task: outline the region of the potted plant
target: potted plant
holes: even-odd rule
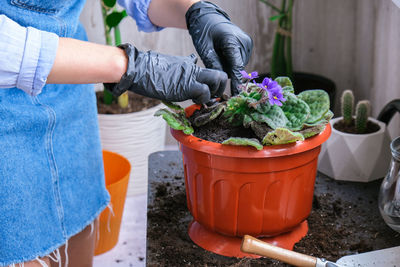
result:
[[[272,52],[270,75],[273,79],[279,76],[287,76],[292,80],[295,87],[296,93],[297,93],[310,89],[324,89],[329,95],[332,110],[334,106],[335,100],[336,86],[333,81],[323,76],[309,73],[299,72],[293,72],[292,53],[292,40],[293,16],[294,0],[281,0],[280,8],[268,0],[258,0],[265,4],[278,14],[270,17],[270,21],[277,21],[277,26],[273,46],[273,54]],[[263,75],[260,75],[260,82],[267,74]]]
[[[355,116],[353,115],[354,109],[354,96],[352,90],[347,90],[343,92],[341,99],[341,108],[342,116],[331,120],[332,132],[332,136],[324,145],[321,152],[319,166],[318,170],[334,179],[350,181],[367,182],[381,178],[385,176],[390,162],[391,156],[389,147],[390,143],[390,138],[386,128],[386,124],[369,116],[370,112],[370,102],[366,100],[358,102],[355,109]]]
[[[128,195],[143,194],[147,192],[148,155],[156,151],[163,150],[165,144],[166,126],[165,122],[159,118],[153,116],[156,111],[162,107],[161,101],[141,96],[128,91],[116,99],[105,89],[96,93],[97,97],[98,114],[101,141],[103,149],[118,153],[126,157],[131,163],[133,171],[128,188]],[[101,2],[106,42],[109,45],[117,45],[121,44],[121,36],[119,28],[119,24],[127,15],[125,10],[119,11],[116,6],[116,0],[102,0]]]
[[[311,90],[295,95],[291,80],[286,77],[279,77],[274,80],[265,78],[261,84],[248,83],[250,79],[256,78],[257,72],[249,73],[242,76],[249,78],[239,94],[228,99],[224,98],[211,107],[192,105],[185,110],[175,104],[167,103],[169,109],[161,109],[155,114],[163,117],[170,126],[172,135],[179,142],[183,157],[188,207],[194,219],[189,228],[189,235],[195,243],[206,249],[222,255],[240,257],[245,256],[240,250],[241,237],[245,234],[257,236],[274,236],[273,242],[289,249],[306,234],[308,228],[303,222],[311,211],[318,156],[321,144],[327,140],[330,134],[329,121],[333,114],[329,109],[329,96],[324,90]],[[284,238],[274,237],[292,231]]]

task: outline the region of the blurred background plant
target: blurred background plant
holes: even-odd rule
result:
[[[271,64],[271,78],[275,79],[280,76],[286,76],[293,79],[292,48],[292,21],[294,0],[281,0],[281,4],[280,7],[277,6],[270,1],[266,0],[258,0],[268,6],[278,14],[270,17],[270,21],[277,21],[277,27],[274,40],[272,57]]]
[[[116,4],[116,0],[101,0],[101,4],[104,27],[105,36],[107,45],[113,45],[117,46],[121,44],[121,34],[119,26],[120,22],[127,16],[126,10],[118,10]],[[129,97],[127,92],[126,92],[119,96],[117,100],[120,107],[124,108],[128,107],[129,103]],[[103,93],[104,104],[110,105],[114,101],[114,97],[109,91],[104,88]]]

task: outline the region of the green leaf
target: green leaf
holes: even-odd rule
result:
[[[169,108],[175,111],[179,112],[183,112],[184,110],[184,108],[180,106],[179,105],[172,102],[164,101],[161,102]]]
[[[326,125],[327,124],[321,124],[308,128],[304,129],[298,132],[300,133],[305,137],[303,138],[308,138],[318,134],[322,132],[325,129]]]
[[[255,112],[251,113],[251,117],[256,121],[259,122],[263,122],[273,129],[275,129],[279,127],[286,127],[287,123],[289,122],[283,111],[279,106],[273,105],[272,105],[270,109],[267,113],[261,114],[263,113]]]
[[[111,8],[115,6],[116,2],[116,0],[102,0],[105,6],[106,6]]]
[[[253,120],[250,115],[245,114],[243,120],[243,126],[246,128],[250,127],[250,125]]]
[[[174,113],[166,109],[160,109],[153,115],[156,116],[162,116],[163,118],[167,123],[170,127],[176,130],[182,130],[185,134],[189,135],[193,133],[194,131],[192,127],[191,128],[190,123],[183,113],[179,114]]]
[[[116,11],[113,12],[106,17],[106,24],[111,28],[117,26],[122,20],[124,18],[128,15],[127,14],[126,10],[124,10],[120,12]]]
[[[310,108],[310,115],[307,119],[306,123],[313,123],[318,121],[324,118],[324,116],[329,110],[330,105],[329,96],[324,90],[309,90],[301,92],[297,97],[307,103]]]
[[[262,144],[256,139],[254,138],[246,138],[236,137],[232,137],[222,142],[223,145],[229,145],[252,146],[256,148],[258,150],[262,150],[263,148]]]
[[[294,94],[294,88],[291,86],[286,86],[282,88],[283,92],[286,93],[290,93]]]
[[[278,82],[279,85],[283,88],[287,86],[289,86],[293,88],[293,85],[289,77],[284,76],[280,76],[276,78],[275,81]]]
[[[267,134],[263,139],[262,143],[266,145],[275,145],[292,143],[298,141],[302,141],[304,140],[304,136],[300,133],[296,132],[293,132],[286,128],[278,128],[273,131],[268,133]]]
[[[222,112],[225,108],[224,104],[220,103],[213,107],[209,110],[193,119],[193,124],[197,127],[199,127],[208,123],[218,117]]]
[[[284,97],[286,98],[286,101],[281,104],[283,104],[281,108],[283,111],[289,122],[287,123],[287,127],[291,130],[296,131],[301,129],[306,121],[310,113],[310,109],[306,102],[298,98],[294,94],[290,93],[284,93]]]
[[[283,13],[282,13],[281,14],[273,16],[269,18],[270,21],[274,21],[283,17],[287,15]]]

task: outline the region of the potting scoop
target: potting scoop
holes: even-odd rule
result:
[[[336,263],[319,258],[303,254],[278,247],[262,241],[250,236],[245,235],[242,242],[241,250],[246,253],[256,254],[278,260],[295,266],[312,267],[355,267],[361,266],[365,267],[374,266],[400,266],[400,246],[381,250],[347,256],[340,258]]]

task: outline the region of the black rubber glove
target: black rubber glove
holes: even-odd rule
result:
[[[182,57],[159,54],[151,51],[145,52],[140,52],[133,46],[128,43],[118,46],[124,50],[128,58],[128,64],[127,71],[122,77],[119,83],[109,83],[104,85],[113,95],[118,96],[127,90],[134,92],[141,95],[162,100],[177,102],[191,99],[196,103],[206,103],[213,97],[217,97],[221,96],[226,86],[228,77],[224,72],[210,69],[201,68],[195,65],[197,60],[196,56]]]
[[[187,26],[195,47],[206,67],[225,71],[231,79],[231,92],[234,96],[240,92],[238,85],[241,84],[241,76],[240,72],[248,62],[252,53],[253,41],[249,36],[238,27],[231,22],[229,16],[220,8],[214,4],[202,1],[194,4],[190,7],[186,14],[186,18]]]

